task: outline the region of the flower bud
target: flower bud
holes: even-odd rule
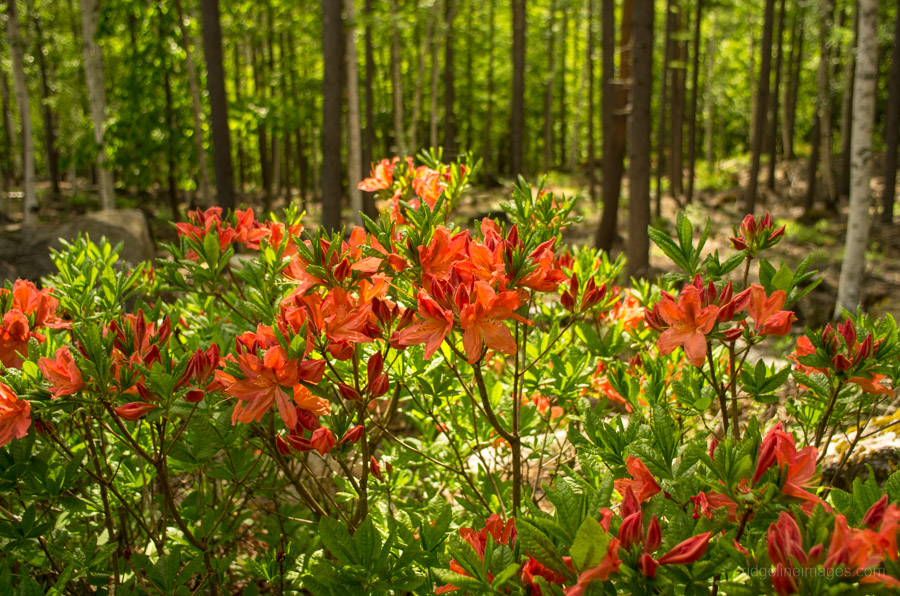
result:
[[[340,394],[343,399],[353,401],[360,401],[361,397],[354,387],[351,386],[344,383],[338,383],[338,389]]]
[[[353,427],[346,431],[338,443],[342,445],[345,444],[354,444],[360,440],[364,431],[364,427],[362,425],[358,425]]]
[[[135,421],[142,417],[152,410],[156,408],[156,405],[143,402],[131,402],[115,408],[115,413],[124,420],[129,421]]]
[[[320,427],[314,432],[310,441],[311,445],[322,455],[324,455],[332,450],[336,443],[332,432],[328,429],[324,427]]]
[[[280,436],[276,436],[275,442],[276,448],[281,455],[286,457],[291,455],[292,451],[290,446],[285,439]]]
[[[638,567],[642,574],[642,575],[654,578],[656,574],[656,570],[659,564],[649,553],[643,553],[638,562]]]
[[[883,520],[888,504],[888,495],[883,495],[877,502],[870,507],[864,516],[862,522],[871,530],[876,530]]]
[[[372,475],[379,480],[383,482],[383,477],[381,471],[381,467],[375,457],[371,455],[369,466],[369,470]]]
[[[369,388],[368,390],[371,398],[377,398],[383,396],[389,389],[389,376],[385,373],[376,377],[369,382]]]
[[[194,389],[187,392],[185,396],[185,400],[190,403],[199,403],[203,399],[205,395],[205,391],[201,389]]]
[[[643,529],[642,512],[639,510],[624,518],[621,524],[618,533],[618,537],[621,542],[622,547],[627,550],[636,544],[640,544],[643,539]]]
[[[644,543],[644,548],[645,552],[652,553],[661,545],[661,530],[659,521],[656,515],[653,515],[648,526]]]

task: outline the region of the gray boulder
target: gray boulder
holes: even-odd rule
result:
[[[124,243],[119,258],[129,264],[154,260],[156,253],[147,221],[142,211],[134,209],[100,211],[72,218],[66,221],[27,227],[19,225],[10,225],[0,228],[0,260],[6,272],[13,272],[19,277],[38,282],[41,277],[54,273],[56,269],[50,257],[50,248],[61,249],[60,239],[75,240],[79,234],[87,234],[95,243],[104,237],[112,244]],[[2,270],[0,276],[5,276]]]

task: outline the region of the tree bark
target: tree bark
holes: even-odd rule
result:
[[[28,225],[35,225],[38,208],[36,192],[35,161],[30,104],[24,67],[23,42],[20,34],[18,14],[15,0],[7,0],[7,31],[11,57],[13,65],[13,77],[14,89],[20,117],[22,145],[22,161],[24,170],[23,185],[24,194],[23,209],[23,224]]]
[[[881,222],[892,223],[896,189],[897,170],[898,160],[898,140],[900,140],[900,6],[898,6],[898,17],[894,22],[893,44],[891,56],[891,66],[888,87],[888,98],[886,110],[884,136],[886,148],[885,155],[885,187],[882,198]]]
[[[96,39],[99,15],[98,0],[81,0],[81,17],[84,52],[84,62],[91,116],[93,123],[94,140],[97,147],[97,168],[101,209],[114,209],[115,199],[112,173],[108,166],[108,160],[105,143],[106,97],[104,72],[102,51]]]
[[[525,115],[525,54],[526,32],[525,0],[512,0],[513,39],[512,54],[513,67],[510,130],[510,174],[514,177],[522,173],[523,167]]]
[[[666,166],[666,144],[667,118],[669,106],[668,98],[669,80],[671,72],[670,65],[672,60],[673,48],[672,36],[674,29],[675,18],[673,10],[673,0],[666,0],[666,11],[664,16],[665,30],[665,36],[663,46],[663,71],[660,86],[660,96],[658,108],[658,121],[656,149],[655,180],[656,185],[655,194],[655,204],[661,205],[663,171]],[[670,188],[672,183],[670,178]]]
[[[243,137],[240,130],[236,136],[237,140],[238,176],[238,192],[243,193],[245,189],[246,177],[246,159],[243,142]],[[241,71],[242,73],[242,66],[241,57],[244,49],[237,42],[234,47],[234,75],[235,97],[236,102],[239,106],[242,100],[241,96],[242,82]]]
[[[364,5],[366,18],[364,31],[365,77],[364,95],[365,99],[365,119],[366,123],[362,154],[362,166],[364,175],[372,162],[375,148],[376,131],[374,119],[375,106],[373,85],[376,75],[373,43],[372,38],[372,21],[374,13],[373,0],[366,0]]]
[[[588,83],[587,135],[588,155],[588,167],[587,165],[589,198],[593,205],[597,200],[596,191],[596,164],[595,111],[594,56],[594,33],[593,29],[594,13],[594,0],[588,0],[588,17],[585,24],[586,46],[585,64]]]
[[[441,0],[435,0],[435,11],[436,11],[434,28],[435,32],[431,49],[431,72],[430,105],[429,138],[431,148],[437,148],[438,144],[438,133],[439,119],[438,102],[440,67],[439,50],[441,38],[443,30],[438,11],[441,4]]]
[[[689,127],[688,140],[688,182],[686,196],[686,203],[691,203],[693,199],[695,180],[697,145],[697,112],[699,93],[700,47],[701,27],[703,4],[703,0],[696,0],[696,7],[692,46],[692,77],[688,127]]]
[[[842,104],[841,109],[841,167],[837,187],[838,195],[842,197],[849,196],[850,188],[850,174],[851,168],[850,163],[851,141],[853,96],[857,40],[858,22],[859,15],[858,2],[852,2],[852,8],[854,12],[853,23],[853,38],[844,63]]]
[[[217,199],[216,203],[223,208],[232,209],[236,206],[227,101],[225,90],[222,43],[218,0],[201,0],[201,16],[203,27],[203,43],[205,60],[207,65],[207,87],[211,111],[210,127],[212,132],[215,179]]]
[[[41,81],[42,97],[42,112],[44,124],[44,131],[45,147],[48,171],[51,183],[51,190],[54,195],[60,195],[60,177],[58,161],[58,152],[55,139],[55,119],[51,107],[51,94],[49,82],[48,69],[45,62],[43,33],[40,18],[36,10],[32,16],[35,27],[36,42],[36,51]]]
[[[175,0],[178,24],[183,48],[185,52],[185,67],[187,71],[192,103],[193,133],[200,174],[200,203],[205,206],[212,206],[212,198],[210,178],[206,156],[202,123],[203,112],[200,94],[200,88],[197,76],[195,64],[191,47],[191,40],[185,24],[181,0]],[[240,66],[236,64],[236,73]],[[240,87],[236,85],[236,91]]]
[[[683,130],[685,106],[686,53],[683,32],[685,21],[683,17],[684,7],[678,4],[676,15],[676,30],[678,38],[673,45],[673,56],[678,68],[671,68],[671,82],[672,88],[670,140],[671,140],[670,167],[670,189],[672,195],[680,205],[680,198],[683,193],[683,179],[684,175],[683,160]],[[656,216],[661,218],[661,202],[656,203]]]
[[[797,8],[793,21],[791,39],[791,50],[788,67],[789,74],[784,103],[782,132],[783,136],[783,154],[786,159],[792,159],[796,157],[794,146],[796,111],[803,56],[804,33],[805,29],[802,25],[804,11],[802,5]]]
[[[766,139],[768,144],[769,162],[769,169],[767,181],[767,188],[773,192],[776,187],[777,147],[778,117],[779,113],[779,103],[783,62],[783,42],[786,13],[786,0],[780,0],[778,23],[776,38],[776,54],[774,86],[770,95],[772,104],[768,126],[769,130]]]
[[[351,207],[355,224],[361,226],[365,224],[362,216],[364,210],[362,192],[357,186],[362,179],[362,148],[360,118],[359,91],[357,62],[355,17],[353,0],[344,0],[344,10],[348,23],[345,33],[346,48],[345,49],[347,82],[348,168],[348,187],[351,201]]]
[[[495,17],[495,0],[488,0],[488,65],[487,74],[488,78],[487,89],[487,104],[485,114],[483,149],[482,153],[484,173],[486,178],[492,177],[494,164],[493,157],[493,137],[492,133],[493,123],[493,114],[495,83],[494,74],[494,39],[496,22]]]
[[[842,265],[834,318],[840,317],[842,308],[854,312],[861,301],[861,290],[865,272],[865,255],[867,246],[869,225],[870,187],[873,163],[872,140],[876,106],[878,43],[877,21],[878,17],[878,0],[860,0],[858,7],[858,42],[857,63],[854,81],[854,101],[853,116],[851,182],[850,205],[844,260]]]
[[[399,155],[407,155],[408,149],[404,127],[404,106],[401,76],[401,58],[399,23],[400,19],[398,0],[391,0],[391,39],[390,68],[392,85],[391,89],[393,110],[393,121],[395,142]]]
[[[760,46],[761,51],[760,70],[758,89],[758,98],[755,113],[755,127],[751,150],[751,163],[750,176],[744,202],[744,210],[751,214],[755,212],[762,150],[767,120],[766,116],[767,112],[769,89],[774,21],[774,8],[775,0],[766,0],[764,18],[763,35]]]
[[[834,206],[835,188],[833,172],[832,137],[832,99],[830,87],[831,65],[832,60],[829,43],[829,39],[833,26],[834,0],[822,0],[819,31],[820,59],[817,74],[818,97],[817,102],[817,111],[819,119],[820,135],[820,142],[821,172],[825,206],[830,207]]]
[[[342,169],[341,160],[342,106],[344,48],[342,22],[342,3],[332,0],[322,0],[323,25],[322,23],[324,70],[323,82],[322,157],[321,187],[322,191],[322,225],[325,229],[333,231],[341,228],[341,189]]]
[[[259,156],[261,183],[263,190],[263,200],[264,204],[271,204],[271,182],[269,152],[269,142],[266,127],[261,118],[257,123],[257,147]],[[252,70],[254,85],[254,94],[264,99],[265,95],[265,86],[261,82],[264,76],[260,74],[260,62],[255,41],[251,41],[251,56]]]
[[[455,17],[458,0],[445,0],[444,63],[444,131],[443,144],[444,154],[447,159],[455,159],[457,154],[456,139],[455,96],[455,68],[454,45],[453,22]]]
[[[421,116],[423,97],[423,90],[425,86],[426,56],[429,52],[432,44],[432,38],[437,23],[439,2],[435,2],[432,8],[432,12],[427,21],[424,41],[420,48],[417,43],[418,54],[417,67],[417,83],[414,88],[413,107],[409,130],[409,147],[411,153],[419,151],[418,134],[418,127]]]
[[[16,151],[17,142],[16,139],[16,129],[11,106],[12,101],[7,78],[5,71],[0,74],[0,94],[2,94],[2,104],[4,133],[8,143],[9,151],[9,156],[8,163],[4,164],[5,171],[4,172],[7,177],[10,184],[14,183],[17,178],[18,173],[22,169],[20,152]]]
[[[713,171],[715,166],[714,143],[715,105],[713,93],[714,65],[716,42],[716,20],[715,13],[711,13],[711,26],[707,43],[705,81],[706,86],[704,104],[704,116],[705,120],[704,127],[705,156],[706,168],[708,173]]]
[[[633,0],[632,87],[632,109],[629,121],[630,133],[629,154],[629,178],[630,190],[629,209],[628,275],[638,277],[647,273],[649,266],[650,177],[651,114],[654,0]]]
[[[568,59],[567,61],[569,10],[569,6],[567,2],[563,7],[562,12],[562,21],[560,35],[560,54],[558,74],[558,92],[559,142],[558,146],[559,164],[562,165],[565,161],[567,130],[567,124],[568,120],[567,115],[566,101],[567,97],[566,93],[567,83],[566,79]]]
[[[556,0],[551,0],[547,30],[547,49],[548,67],[544,84],[543,129],[543,143],[542,170],[547,173],[552,166],[553,160],[553,93],[556,80],[556,66],[554,61],[555,37],[554,27],[556,12]]]

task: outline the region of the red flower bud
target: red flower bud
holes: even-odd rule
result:
[[[873,336],[870,332],[857,349],[857,350],[852,362],[853,366],[855,366],[866,359],[872,356],[873,352]]]
[[[369,359],[367,363],[367,373],[370,380],[380,375],[383,371],[383,357],[381,351],[376,351]]]
[[[415,313],[414,309],[408,308],[403,312],[397,325],[396,330],[399,331],[407,327],[412,323]]]
[[[661,544],[661,530],[659,521],[656,515],[653,515],[648,526],[644,543],[644,548],[645,552],[650,553],[654,552]]]
[[[692,537],[680,543],[658,559],[659,564],[666,565],[673,564],[680,565],[693,563],[702,557],[706,550],[711,536],[711,531],[706,533]]]
[[[298,423],[294,430],[307,429],[305,430],[316,431],[321,425],[317,416],[308,410],[303,409],[298,407],[299,408],[295,408]]]
[[[837,372],[844,372],[850,369],[853,363],[843,354],[838,353],[834,356],[831,361],[834,368]]]
[[[772,242],[784,235],[786,226],[782,226],[774,231],[769,237],[767,241]]]
[[[326,454],[332,450],[336,443],[332,432],[328,429],[324,427],[320,427],[314,432],[310,441],[311,445],[322,455]]]
[[[280,436],[276,436],[275,442],[277,451],[283,456],[290,456],[292,452],[290,446],[285,439]]]
[[[143,382],[139,382],[136,386],[139,395],[145,402],[158,401],[158,397],[147,389]]]
[[[731,237],[730,240],[733,246],[737,250],[747,250],[748,246],[742,237]]]
[[[372,475],[379,480],[383,482],[383,477],[381,471],[381,467],[375,457],[371,455],[369,466],[369,470]]]
[[[738,327],[731,328],[724,331],[724,340],[727,342],[733,342],[740,338],[743,333],[743,328],[740,326],[736,326]]]
[[[362,425],[358,425],[347,430],[340,440],[338,444],[354,444],[360,440],[364,431],[364,427]]]
[[[654,578],[656,574],[656,570],[660,564],[649,554],[644,552],[639,559],[638,563],[638,567],[643,575]]]
[[[334,276],[336,280],[340,281],[344,281],[349,276],[351,271],[351,267],[349,261],[344,257],[338,265],[334,270]]]
[[[888,495],[883,495],[877,502],[870,507],[864,516],[862,522],[871,530],[875,530],[880,526],[886,511],[888,503]]]
[[[388,374],[384,373],[370,381],[368,391],[372,399],[383,396],[389,390],[389,379]]]
[[[314,448],[309,440],[303,437],[291,434],[285,438],[292,448],[298,451],[305,452],[312,451]]]
[[[352,401],[357,401],[361,400],[360,394],[351,386],[344,383],[338,383],[338,389],[340,394],[344,399]]]
[[[843,337],[847,346],[852,348],[855,345],[857,337],[857,331],[855,325],[851,319],[847,317],[844,323],[839,323],[837,327],[839,332]]]
[[[643,538],[643,529],[642,512],[639,510],[624,518],[620,526],[618,533],[618,537],[621,542],[621,546],[628,551],[633,545],[641,543]]]
[[[573,295],[567,290],[562,294],[561,298],[561,302],[563,306],[567,311],[572,312],[574,311],[575,299]]]
[[[190,403],[199,403],[203,399],[205,395],[205,391],[201,389],[194,389],[187,392],[185,396],[185,400]]]
[[[143,402],[131,402],[115,408],[115,413],[124,420],[129,421],[133,421],[137,420],[145,415],[156,407],[156,405]]]

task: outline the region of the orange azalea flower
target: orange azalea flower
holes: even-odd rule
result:
[[[51,384],[51,393],[54,398],[74,394],[84,386],[81,373],[74,361],[72,354],[66,345],[56,350],[55,359],[45,358],[40,358],[37,365]]]
[[[453,326],[453,316],[451,312],[444,309],[425,293],[421,291],[417,297],[418,307],[417,315],[419,320],[397,334],[396,338],[398,345],[403,346],[426,344],[425,351],[425,358],[429,359],[438,349]]]
[[[687,285],[682,291],[677,303],[671,295],[664,293],[659,303],[659,315],[669,326],[662,334],[657,342],[661,355],[671,353],[676,347],[683,346],[688,361],[694,366],[701,367],[706,357],[707,344],[706,335],[710,333],[715,325],[719,307],[712,305],[702,308],[700,292],[694,285]]]
[[[431,285],[430,280],[435,278],[440,279],[446,279],[449,275],[453,264],[464,257],[468,238],[468,232],[461,232],[451,236],[449,230],[444,227],[437,227],[428,246],[418,246],[419,263],[422,268],[422,286],[428,289]]]
[[[25,400],[19,400],[11,388],[0,382],[0,447],[4,446],[15,438],[22,438],[26,435],[31,424],[30,409],[30,403]]]
[[[781,310],[786,300],[786,295],[784,291],[780,290],[775,291],[771,296],[767,296],[764,288],[757,284],[753,284],[750,289],[750,301],[747,306],[748,312],[756,325],[754,329],[762,335],[771,335],[784,336],[789,332],[792,324],[796,319],[793,312]]]
[[[444,189],[441,180],[441,173],[428,167],[423,165],[418,167],[415,171],[415,176],[412,182],[412,188],[416,195],[427,203],[429,207],[433,208]]]
[[[22,365],[23,357],[27,357],[29,339],[33,336],[43,339],[30,331],[28,320],[22,311],[15,309],[4,314],[0,323],[0,363],[9,368],[17,368]]]
[[[508,354],[515,354],[517,349],[515,341],[509,329],[503,321],[514,316],[514,312],[519,306],[519,298],[516,292],[508,291],[497,294],[486,282],[478,281],[474,283],[476,303],[464,306],[460,314],[460,323],[464,331],[463,344],[470,364],[476,363],[482,354],[482,343],[486,344],[489,348]]]
[[[625,478],[614,480],[615,489],[624,496],[628,488],[631,488],[639,502],[643,502],[661,491],[660,487],[647,467],[640,459],[629,455],[626,460],[626,467],[631,478]]]
[[[888,378],[884,375],[876,373],[870,373],[872,377],[855,377],[848,379],[848,382],[857,384],[866,393],[874,395],[893,395],[893,389],[882,384]]]
[[[56,298],[52,296],[52,288],[47,288],[40,290],[30,281],[17,279],[13,286],[13,301],[12,308],[19,310],[26,315],[34,315],[33,328],[45,327],[62,329],[70,327],[71,323],[60,319],[56,313],[58,302]],[[0,297],[4,294],[7,290],[0,290]]]
[[[554,257],[555,239],[551,239],[538,246],[529,256],[532,263],[537,267],[520,281],[518,285],[542,292],[555,292],[561,283],[567,280],[566,274],[554,264]]]
[[[383,159],[377,164],[372,164],[371,176],[365,179],[358,184],[358,189],[368,192],[374,192],[390,188],[393,183],[393,174],[394,164],[400,159],[395,157],[393,161],[387,159]]]
[[[238,362],[245,379],[235,380],[226,389],[226,393],[240,400],[233,411],[232,422],[259,422],[275,402],[282,419],[289,428],[294,428],[298,421],[295,404],[319,415],[330,412],[330,403],[326,400],[313,396],[300,384],[301,370],[296,359],[289,359],[281,345],[267,349],[261,361],[255,354],[245,353],[238,356]],[[289,390],[294,392],[294,404],[288,394]],[[303,389],[298,393],[298,386]]]

